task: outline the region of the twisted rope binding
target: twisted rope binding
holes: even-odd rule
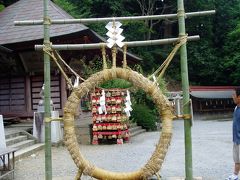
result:
[[[112,49],[112,67],[115,68],[116,68],[116,63],[117,49],[115,45]]]
[[[123,68],[127,68],[127,58],[126,60],[127,54],[127,45],[124,45],[123,50]]]
[[[103,69],[107,69],[108,67],[107,68],[106,54],[106,49],[104,44],[102,44],[101,47],[102,54],[103,64]]]
[[[186,19],[186,15],[184,9],[179,9],[177,12],[177,17],[185,17]]]
[[[51,25],[51,20],[49,16],[47,16],[43,18],[43,24],[46,25]]]
[[[62,62],[74,75],[83,81],[85,81],[85,79],[84,79],[78,74],[67,64],[56,50],[53,50],[54,55],[56,55],[56,58]]]
[[[185,35],[180,35],[178,40],[176,44],[175,45],[175,46],[168,56],[158,69],[150,76],[149,75],[149,79],[153,77],[154,75],[158,78],[157,79],[158,82],[163,76],[166,70],[176,53],[181,46],[187,42],[187,34],[183,34]],[[158,72],[160,74],[157,76]]]
[[[66,80],[68,85],[70,86],[70,89],[73,89],[73,86],[71,81],[66,74],[59,63],[58,62],[58,61],[53,52],[53,49],[51,48],[51,44],[46,45],[48,46],[43,46],[43,51],[49,55],[56,64]]]

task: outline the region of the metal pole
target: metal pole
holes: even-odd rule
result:
[[[104,45],[106,48],[107,44],[108,43],[94,43],[90,44],[65,44],[53,45],[49,46],[53,49],[58,50],[78,50],[95,49],[99,49],[103,47]],[[125,45],[127,45],[127,47],[145,46],[149,46],[165,44],[171,44],[176,42],[180,39],[178,38],[170,38],[168,39],[153,40],[143,41],[138,41],[124,42]],[[198,40],[201,38],[197,35],[193,36],[186,37],[188,41],[193,41]],[[44,46],[42,45],[35,45],[35,50],[42,50]]]
[[[121,17],[116,17],[98,18],[92,18],[74,19],[67,19],[51,20],[51,24],[72,24],[81,23],[85,24],[88,23],[92,23],[107,22],[115,20],[116,21],[120,21],[139,20],[145,20],[150,19],[154,20],[163,19],[175,19],[177,18],[177,14],[167,14],[163,15],[159,15],[141,16]],[[19,26],[26,25],[41,25],[43,24],[43,20],[27,20],[23,21],[14,21],[14,24]],[[210,11],[206,11],[194,12],[186,13],[186,17],[190,17],[208,15],[215,14],[215,10],[208,10]]]
[[[187,56],[187,49],[186,44],[185,44],[181,46],[180,51],[181,72],[182,83],[183,97],[183,103],[184,125],[185,145],[185,168],[186,180],[192,180],[193,178],[192,165],[192,148],[191,127],[191,118],[189,118],[190,112],[190,108],[189,87],[188,73]],[[179,0],[177,1],[178,7],[178,16],[179,32],[179,36],[183,36],[186,34],[185,25],[185,15],[184,4],[183,0]]]
[[[50,56],[46,53],[44,51],[44,110],[45,114],[44,115],[44,119],[50,118],[51,116],[50,101],[51,97],[50,90]],[[45,122],[45,179],[48,180],[52,180],[52,169],[51,140],[51,122],[46,122],[45,120],[44,124]],[[44,0],[44,26],[44,45],[46,46],[50,46],[50,41],[49,30],[50,26],[48,13],[49,1],[50,0]]]

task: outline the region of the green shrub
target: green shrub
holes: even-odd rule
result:
[[[136,104],[132,106],[133,110],[131,116],[132,120],[144,128],[149,131],[150,130],[156,130],[156,126],[155,121],[156,123],[156,117],[152,111],[149,107],[143,104]]]
[[[100,85],[100,87],[108,89],[111,88],[119,88],[126,89],[124,88],[129,88],[133,85],[131,83],[123,79],[115,79],[107,81],[106,82]]]

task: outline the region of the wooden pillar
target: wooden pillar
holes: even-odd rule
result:
[[[67,88],[66,81],[63,75],[61,73],[60,80],[60,84],[61,98],[61,110],[60,115],[64,114],[63,113],[63,109],[67,100]]]
[[[32,108],[32,101],[31,97],[32,99],[31,92],[31,83],[30,76],[28,75],[26,76],[25,77],[25,90],[26,104],[26,108],[27,116],[31,116],[33,115]]]

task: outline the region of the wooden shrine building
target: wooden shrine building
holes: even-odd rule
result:
[[[232,96],[236,88],[239,88],[236,86],[190,86],[190,94],[192,101],[193,110],[194,116],[201,116],[202,118],[202,115],[207,116],[213,116],[220,115],[223,120],[225,116],[228,117],[232,116],[232,115],[235,105],[233,101]]]
[[[43,0],[20,0],[15,3],[5,8],[0,14],[0,61],[1,65],[0,82],[0,114],[7,116],[32,117],[40,99],[39,93],[43,84],[43,53],[34,50],[34,44],[43,44],[43,29],[42,25],[36,26],[14,26],[14,21],[22,20],[43,19]],[[54,44],[75,44],[104,42],[104,39],[84,25],[82,24],[72,24],[70,25],[52,25],[50,28],[50,32],[51,42]],[[67,98],[67,88],[65,80],[54,63],[51,62],[51,97],[56,109],[61,111]],[[62,51],[60,53],[64,60],[73,68],[75,68],[80,75],[85,70],[79,61],[81,59],[84,63],[88,64],[92,61],[101,58],[101,50],[83,50],[81,51]],[[73,18],[50,0],[49,5],[49,16],[53,19],[68,19]],[[127,58],[129,62],[134,63],[138,62],[140,59],[132,54],[128,53]],[[116,61],[120,64],[122,61],[122,53],[120,50]]]

